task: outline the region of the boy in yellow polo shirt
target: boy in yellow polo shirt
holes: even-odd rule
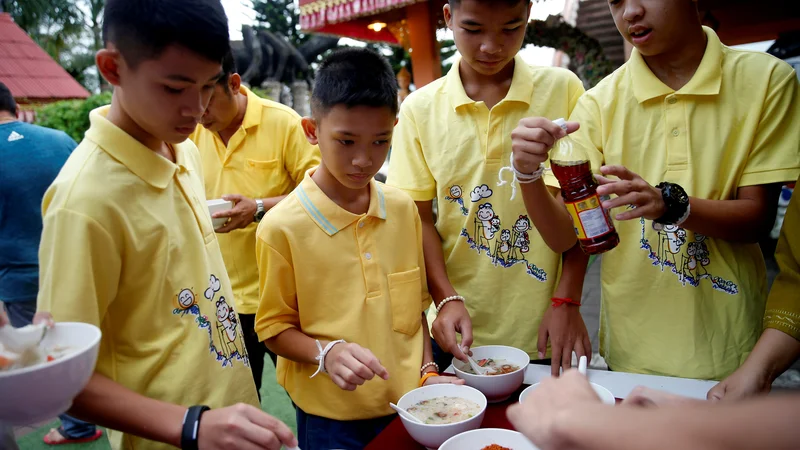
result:
[[[413,201],[400,191],[380,184],[373,179],[388,153],[398,105],[396,80],[389,64],[382,56],[365,49],[338,50],[322,63],[317,73],[312,96],[312,118],[303,118],[303,126],[310,142],[319,145],[323,160],[288,197],[266,214],[256,233],[261,287],[261,298],[255,328],[265,344],[278,355],[277,378],[297,406],[299,447],[310,450],[363,449],[394,417],[388,402],[395,402],[404,394],[422,384],[453,381],[451,377],[437,377],[423,312],[431,303],[426,286],[420,221]]]
[[[780,271],[773,284],[767,300],[763,324],[764,330],[755,347],[742,366],[731,375],[709,391],[708,398],[714,400],[736,400],[770,391],[772,383],[800,357],[800,194],[795,194],[788,206],[775,254],[775,258]]]
[[[287,427],[259,409],[232,291],[205,202],[200,159],[195,145],[186,139],[202,116],[221,71],[221,59],[229,51],[228,22],[219,0],[109,0],[104,4],[104,47],[96,56],[98,70],[115,88],[111,106],[92,111],[90,128],[46,194],[43,202],[44,228],[40,251],[39,310],[52,313],[54,320],[88,322],[100,327],[103,334],[94,375],[74,401],[70,413],[108,428],[113,449],[278,448],[297,444]]]
[[[299,184],[307,170],[320,164],[318,147],[309,144],[302,129],[300,116],[289,107],[259,97],[242,85],[232,54],[228,54],[223,61],[223,75],[217,84],[201,123],[190,137],[199,149],[203,166],[206,198],[211,199],[221,198],[234,202],[232,209],[215,213],[214,217],[229,217],[228,222],[216,231],[229,276],[244,339],[257,390],[261,387],[265,353],[276,363],[276,356],[260,342],[254,330],[255,315],[258,305],[258,270],[255,254],[255,231],[260,218]]]
[[[712,30],[701,26],[695,1],[625,0],[609,3],[619,33],[635,46],[629,61],[582,97],[571,118],[581,124],[573,139],[589,151],[605,175],[619,178],[616,182],[600,177],[599,195],[618,195],[603,205],[607,208],[623,207],[615,213],[621,244],[603,256],[602,274],[601,352],[613,370],[705,379],[723,379],[743,363],[761,334],[766,285],[764,260],[757,242],[773,225],[780,183],[795,180],[800,172],[800,92],[796,75],[789,65],[766,54],[732,49],[723,45]]]
[[[558,198],[559,187],[554,175],[537,171],[537,179],[523,185],[525,201],[507,186],[498,186],[498,172],[508,165],[514,143],[523,137],[532,141],[547,140],[539,129],[553,124],[540,118],[568,117],[584,88],[578,78],[566,69],[528,66],[517,53],[522,47],[531,6],[529,0],[450,0],[443,12],[462,58],[446,76],[412,93],[402,104],[391,157],[388,183],[406,192],[417,202],[423,224],[428,284],[439,313],[432,325],[437,363],[450,365],[452,354],[465,361],[464,354],[455,337],[460,332],[463,346],[495,344],[509,345],[525,350],[533,360],[545,358],[549,339],[553,353],[552,374],[557,375],[561,366],[569,369],[573,350],[580,355],[591,355],[591,345],[579,309],[585,263],[580,252],[566,253],[564,271],[560,271],[561,255],[576,243],[569,216]],[[575,302],[556,307],[551,297],[570,298]],[[435,222],[432,211],[435,198],[438,216]],[[551,127],[551,132],[562,133],[558,127]]]

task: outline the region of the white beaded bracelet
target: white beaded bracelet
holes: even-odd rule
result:
[[[513,152],[510,156],[510,161],[509,166],[501,168],[498,174],[499,180],[497,184],[500,187],[509,183],[503,179],[503,172],[510,171],[514,174],[514,178],[510,182],[512,190],[511,200],[514,200],[516,193],[516,187],[514,183],[515,181],[519,184],[529,184],[538,181],[542,176],[545,170],[544,164],[540,164],[539,168],[531,174],[526,174],[521,172],[515,167],[513,159]]]
[[[435,367],[437,374],[440,370],[438,364],[435,362],[429,362],[421,366],[420,371],[421,373],[425,371],[428,367]]]
[[[346,341],[342,339],[330,342],[323,349],[319,340],[316,340],[316,345],[320,353],[315,358],[319,363],[318,370],[309,378],[313,378],[320,373],[327,373],[327,370],[325,368],[325,358],[327,354],[331,349],[335,345],[341,343],[346,343]]]
[[[464,297],[459,295],[455,295],[455,296],[448,297],[442,300],[436,308],[437,315],[439,313],[445,304],[451,301],[457,300],[463,302],[461,303],[465,303],[465,299]]]

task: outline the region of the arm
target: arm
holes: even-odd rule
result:
[[[681,226],[694,232],[703,234],[709,237],[736,242],[756,243],[770,231],[774,220],[780,186],[775,184],[762,186],[749,186],[738,188],[736,200],[712,200],[690,197],[690,215]],[[621,181],[614,181],[600,176],[598,180],[602,185],[596,190],[601,196],[614,194],[618,197],[603,203],[604,207],[609,209],[630,205],[637,207],[615,215],[617,220],[629,220],[643,217],[648,220],[656,220],[667,211],[659,190],[636,174],[621,166],[605,166],[600,169],[605,176],[617,176]]]
[[[800,341],[781,331],[769,328],[764,331],[752,352],[741,367],[740,367],[731,375],[711,389],[708,394],[709,400],[735,400],[767,393],[771,390],[772,383],[800,357]]]
[[[612,407],[596,404],[564,411],[558,415],[554,432],[557,442],[564,442],[564,446],[542,448],[564,448],[588,450],[613,448],[619,450],[648,448],[654,450],[679,448],[686,450],[729,450],[763,448],[778,450],[796,448],[800,433],[796,423],[800,410],[800,399],[796,396],[786,396],[718,406],[703,404],[646,409],[631,407]],[[570,425],[578,423],[582,426]]]
[[[539,328],[537,347],[539,359],[544,359],[546,353],[548,340],[550,340],[552,353],[551,376],[558,376],[560,367],[565,371],[571,367],[572,355],[573,350],[578,357],[585,356],[591,361],[592,351],[591,342],[578,305],[567,304],[556,307],[551,305],[545,313]],[[562,255],[562,269],[560,278],[554,294],[555,298],[568,298],[577,301],[581,300],[585,274],[589,258],[576,243],[572,248]]]
[[[95,373],[85,388],[74,400],[70,413],[75,416],[102,426],[147,439],[168,444],[180,448],[183,423],[186,407],[172,404],[144,397],[99,374]],[[203,414],[198,433],[198,444],[200,448],[223,448],[227,446],[235,446],[229,448],[258,448],[281,449],[283,444],[293,447],[297,442],[288,427],[281,422],[252,406],[241,404],[233,406],[210,410]],[[230,423],[236,423],[237,427],[231,427]]]
[[[432,207],[432,200],[423,202],[416,202],[422,224],[424,256],[428,287],[436,305],[446,298],[457,294],[448,277],[442,249],[442,242],[434,223]],[[442,308],[433,324],[433,335],[439,345],[446,351],[452,354],[462,361],[467,361],[467,357],[456,339],[456,332],[460,333],[462,337],[461,345],[468,348],[472,343],[472,329],[471,320],[464,304],[459,301],[450,301]]]
[[[555,253],[565,252],[575,244],[576,237],[572,220],[556,190],[547,187],[543,178],[533,183],[520,183],[524,203],[530,218],[545,242]],[[558,140],[568,134],[549,119],[538,117],[521,119],[517,128],[512,132],[512,147],[514,168],[523,173],[532,174],[548,159],[548,154]],[[568,132],[575,132],[578,128],[578,124],[570,122]]]

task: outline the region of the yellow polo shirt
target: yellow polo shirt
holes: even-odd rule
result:
[[[780,330],[800,341],[800,191],[796,187],[793,197],[788,205],[775,254],[780,271],[773,284],[768,297],[764,319],[764,327]]]
[[[336,386],[326,374],[310,378],[317,369],[317,364],[302,364],[278,357],[277,379],[298,406],[307,413],[337,420],[355,420],[382,417],[393,413],[388,404],[418,386],[423,355],[422,313],[430,305],[425,276],[420,219],[415,204],[403,193],[373,181],[370,185],[371,194],[369,210],[366,214],[353,214],[340,207],[324,194],[312,179],[309,173],[298,188],[265,216],[257,230],[257,250],[261,288],[261,302],[258,309],[255,328],[261,340],[269,339],[290,328],[295,328],[314,339],[331,341],[341,339],[357,344],[373,352],[390,374],[389,380],[373,379],[353,391],[345,391]]]
[[[569,116],[583,90],[582,84],[576,76],[565,69],[529,66],[517,55],[511,87],[505,98],[490,110],[483,102],[475,102],[465,93],[457,62],[446,76],[410,94],[402,105],[398,124],[394,133],[388,183],[405,191],[416,201],[436,200],[438,211],[437,229],[441,237],[448,277],[457,292],[466,297],[466,306],[472,319],[475,346],[494,344],[510,345],[524,350],[536,360],[538,327],[551,299],[559,274],[560,256],[549,249],[529,219],[520,194],[512,202],[510,185],[498,187],[498,171],[509,164],[511,149],[511,134],[522,118],[541,115],[552,119]],[[559,187],[556,178],[547,172],[544,179],[548,186]]]
[[[108,106],[90,112],[91,127],[43,198],[44,229],[39,254],[41,271],[38,310],[51,312],[57,322],[74,321],[95,324],[103,332],[95,371],[142,395],[178,405],[205,404],[217,408],[241,402],[259,406],[237,315],[234,311],[232,291],[205,202],[199,155],[190,141],[174,146],[176,164],[158,155],[107,120]],[[114,449],[157,449],[170,447],[110,430],[108,434]]]
[[[714,31],[705,28],[708,43],[701,63],[690,82],[676,92],[659,81],[647,66],[641,55],[634,49],[629,61],[582,97],[571,118],[582,125],[572,139],[594,154],[594,164],[622,164],[654,185],[664,180],[682,185],[690,196],[714,200],[734,200],[740,187],[794,181],[800,173],[800,91],[795,73],[789,65],[764,53],[736,50],[722,45]],[[601,352],[614,370],[706,379],[723,379],[742,364],[760,336],[766,296],[765,264],[758,245],[709,238],[676,226],[655,232],[647,220],[616,222],[622,243],[602,257]]]
[[[300,116],[289,107],[259,97],[243,86],[239,92],[248,96],[247,109],[241,126],[225,145],[216,132],[209,131],[200,124],[190,137],[200,151],[205,181],[205,191],[207,199],[217,199],[227,194],[240,194],[253,199],[260,199],[286,195],[302,180],[306,170],[318,166],[320,159],[318,147],[309,144],[302,129]],[[217,235],[221,250],[229,274],[238,312],[242,314],[255,314],[258,304],[258,273],[255,254],[255,232],[258,224],[252,223],[248,227]]]

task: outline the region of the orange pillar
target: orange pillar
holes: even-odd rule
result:
[[[427,1],[421,1],[408,6],[406,15],[409,33],[410,51],[413,69],[413,81],[417,89],[441,77],[441,57],[436,36],[436,29],[434,21],[435,14],[430,10],[435,2]]]

